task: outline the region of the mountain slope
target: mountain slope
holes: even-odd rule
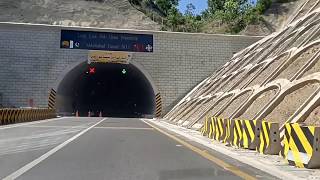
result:
[[[320,1],[318,0],[297,0],[295,1],[283,3],[274,2],[271,6],[265,13],[262,17],[263,17],[263,21],[261,22],[257,25],[250,25],[244,30],[243,30],[241,34],[248,35],[268,35],[274,32],[280,31],[281,30],[286,26],[294,21],[295,21],[307,14],[320,7]]]
[[[136,29],[159,30],[160,26],[143,13],[139,11],[130,4],[128,0],[92,0],[90,1],[82,0],[8,0],[0,0],[0,21],[5,22],[18,22],[27,23],[48,24],[72,26],[98,27],[111,28]]]
[[[198,129],[203,125],[207,117],[219,117],[234,120],[238,119],[259,120],[257,121],[265,120],[271,122],[278,122],[282,132],[285,122],[302,122],[308,125],[320,125],[320,120],[319,116],[320,108],[320,29],[320,8],[318,5],[320,0],[310,0],[290,18],[288,18],[289,25],[285,26],[282,30],[265,37],[265,38],[239,52],[217,71],[201,83],[179,102],[164,118],[170,122],[190,128]]]

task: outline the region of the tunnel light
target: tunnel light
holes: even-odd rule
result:
[[[122,72],[122,74],[126,74],[127,73],[126,69],[123,69]]]

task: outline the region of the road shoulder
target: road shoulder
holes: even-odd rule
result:
[[[183,139],[188,142],[198,144],[207,148],[214,151],[211,153],[218,153],[222,155],[233,159],[241,163],[245,164],[247,169],[253,168],[260,171],[263,177],[267,177],[265,175],[271,172],[274,177],[281,179],[307,179],[305,178],[311,179],[315,177],[319,177],[319,171],[315,170],[305,169],[301,169],[290,166],[288,166],[286,162],[282,157],[278,156],[262,155],[255,151],[253,151],[231,147],[229,147],[222,143],[215,141],[213,141],[205,137],[201,136],[200,132],[184,128],[179,126],[173,125],[161,120],[141,119],[144,121],[150,123],[170,133]]]

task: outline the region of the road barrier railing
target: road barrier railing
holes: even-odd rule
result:
[[[320,130],[320,126],[307,126],[302,124],[294,123],[287,123],[285,126],[285,136],[283,142],[283,147],[282,154],[289,164],[301,168],[320,168]]]
[[[17,123],[33,121],[39,120],[48,119],[56,117],[56,113],[55,109],[38,108],[34,109],[35,108],[29,109],[13,109],[7,108],[9,109],[0,109],[0,125],[12,124]]]

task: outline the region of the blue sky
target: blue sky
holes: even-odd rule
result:
[[[186,5],[190,3],[192,3],[196,8],[195,12],[196,14],[200,14],[201,12],[207,8],[207,0],[180,0],[179,3],[179,7],[178,7],[180,11],[180,12],[184,13],[186,9]]]
[[[179,7],[178,7],[180,11],[180,12],[185,13],[186,9],[186,5],[190,3],[192,3],[196,8],[195,12],[196,14],[200,14],[203,10],[207,9],[207,0],[180,0],[179,3]],[[255,2],[258,0],[249,0]]]

